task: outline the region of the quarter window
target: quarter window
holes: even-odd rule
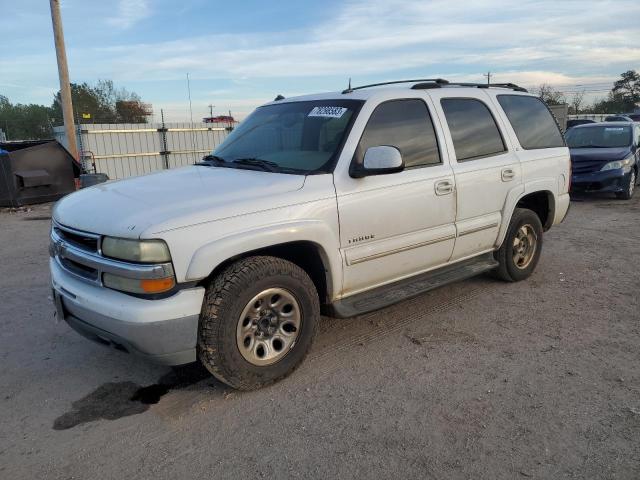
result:
[[[441,163],[435,131],[426,104],[420,99],[405,99],[386,102],[376,107],[367,124],[356,151],[356,161],[361,163],[367,149],[376,146],[393,146],[400,149],[406,168],[432,165]]]
[[[556,121],[542,100],[536,97],[520,95],[498,95],[497,99],[505,112],[514,130],[522,148],[527,150],[532,149],[551,148],[564,146],[563,138]]]
[[[452,138],[457,161],[471,160],[479,158],[492,156],[506,151],[500,132],[490,111],[484,103],[476,99],[464,98],[449,98],[440,100]]]

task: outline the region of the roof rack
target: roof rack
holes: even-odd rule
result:
[[[494,87],[511,89],[515,91],[526,92],[528,91],[524,88],[512,83],[491,83],[493,84],[479,83],[451,82],[445,79],[438,78],[434,79],[420,79],[404,80],[384,82],[364,85],[356,87],[350,87],[342,91],[342,94],[352,93],[353,91],[363,89],[379,86],[407,83],[412,83],[417,82],[410,89],[421,89],[440,88],[446,86],[460,86],[465,87],[488,88]]]
[[[483,83],[471,83],[457,82],[453,82],[448,85],[462,86],[466,87],[487,88],[493,88],[491,87],[511,89],[515,91],[528,92],[526,89],[515,84],[511,83],[493,83],[489,84]]]
[[[405,83],[422,82],[429,82],[433,84],[443,85],[449,83],[447,80],[438,78],[436,79],[415,79],[405,80],[393,81],[378,83],[364,85],[356,87],[350,87],[342,91],[342,94],[350,93],[356,90],[364,89],[372,87],[388,85]]]

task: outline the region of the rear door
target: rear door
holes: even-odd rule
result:
[[[456,184],[457,206],[456,224],[457,236],[451,262],[494,249],[502,220],[502,214],[507,196],[515,190],[521,190],[521,170],[519,160],[514,151],[500,118],[492,111],[490,99],[484,92],[479,91],[474,95],[470,95],[468,89],[463,93],[451,88],[430,91],[442,120],[444,128],[448,130],[447,141],[453,157],[452,163]]]

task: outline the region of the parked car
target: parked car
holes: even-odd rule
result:
[[[571,152],[572,172],[572,191],[581,192],[610,192],[622,199],[630,199],[633,195],[638,179],[638,170],[640,162],[640,154],[638,145],[640,144],[640,126],[634,123],[622,122],[606,122],[594,124],[577,126],[566,133],[566,140]]]
[[[640,113],[630,113],[625,115],[627,116],[635,122],[640,122]]]
[[[209,156],[197,165],[106,184],[76,192],[57,203],[53,213],[50,268],[57,314],[83,335],[165,364],[175,365],[200,360],[215,377],[238,389],[255,389],[284,377],[299,365],[311,346],[320,321],[320,312],[337,317],[349,317],[381,308],[442,285],[488,271],[509,282],[529,278],[540,258],[544,232],[563,220],[569,208],[570,155],[555,120],[541,99],[516,86],[457,85],[437,79],[405,82],[386,88],[359,87],[343,91],[276,100],[257,109]]]
[[[625,115],[612,115],[614,116],[609,116],[605,117],[605,122],[631,122],[635,121],[629,116]]]
[[[580,125],[593,123],[597,123],[593,120],[589,119],[570,119],[568,120],[567,121],[567,130],[575,126]]]

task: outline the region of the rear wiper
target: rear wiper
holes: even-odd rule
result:
[[[242,165],[255,166],[265,171],[270,172],[276,172],[280,167],[277,163],[270,161],[257,158],[241,158],[231,161],[235,164]]]

